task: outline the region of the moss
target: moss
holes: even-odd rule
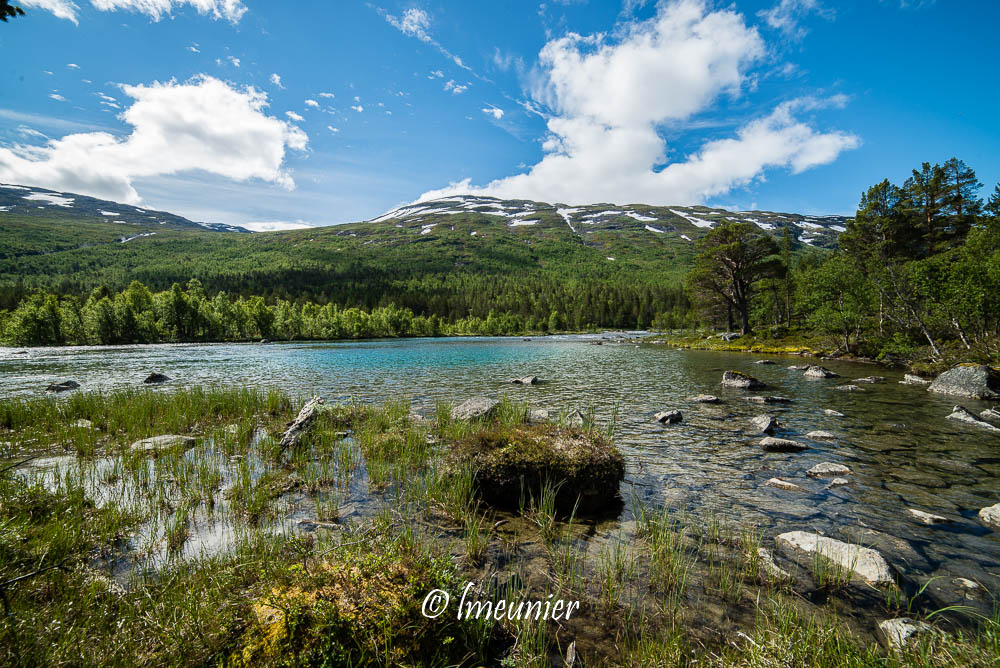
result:
[[[517,425],[512,427],[489,426],[471,434],[456,445],[451,454],[450,465],[470,465],[474,468],[476,489],[481,498],[489,504],[500,507],[516,506],[523,496],[532,495],[538,497],[545,482],[559,486],[555,503],[564,508],[572,508],[579,498],[579,510],[595,511],[613,506],[618,500],[619,487],[624,475],[624,458],[612,443],[595,432],[549,425]]]

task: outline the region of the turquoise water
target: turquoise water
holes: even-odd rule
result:
[[[931,395],[925,388],[898,384],[903,374],[857,363],[822,362],[843,378],[816,381],[786,367],[806,362],[798,357],[774,357],[774,365],[756,365],[754,355],[675,350],[608,339],[602,346],[592,345],[596,337],[418,339],[335,343],[178,345],[0,350],[0,396],[39,396],[50,382],[73,378],[87,391],[138,385],[153,370],[176,379],[162,388],[207,384],[277,386],[298,395],[319,394],[330,400],[360,399],[366,401],[407,398],[415,409],[429,414],[437,400],[459,401],[474,395],[516,398],[537,409],[593,411],[600,422],[615,420],[615,436],[628,461],[620,521],[630,521],[630,496],[666,503],[677,512],[703,518],[713,514],[763,527],[767,536],[802,528],[882,548],[894,565],[910,574],[940,575],[945,584],[956,576],[969,577],[1000,593],[1000,536],[977,520],[978,509],[1000,501],[1000,435],[943,419],[958,402],[977,414],[990,404]],[[749,418],[764,413],[776,416],[784,426],[780,436],[808,443],[812,449],[792,454],[764,453],[756,444],[760,437],[746,432]],[[804,471],[823,461],[842,463],[853,469],[847,486],[827,490],[827,481],[808,478]],[[753,393],[722,388],[719,383],[724,369],[740,369],[768,383],[768,390]],[[947,526],[926,526],[907,517],[907,507],[937,513],[954,521]],[[838,392],[834,386],[872,374],[887,376],[887,383],[866,385],[861,393]],[[663,409],[681,409],[683,423],[663,428],[651,416]],[[755,393],[793,398],[790,404],[756,405],[744,400]],[[763,485],[772,476],[792,481],[806,490],[792,493]],[[687,398],[700,393],[715,394],[724,400],[720,405],[695,404]],[[509,378],[535,374],[545,381],[537,386],[510,385]],[[830,431],[838,437],[833,442],[811,441],[804,434],[814,430]],[[826,416],[824,409],[839,410],[845,417]]]

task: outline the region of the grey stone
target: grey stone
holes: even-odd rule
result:
[[[809,365],[791,365],[787,367],[790,370],[800,371],[804,371],[809,368]]]
[[[983,508],[979,511],[978,515],[983,522],[997,529],[1000,529],[1000,503],[995,504],[995,505]]]
[[[854,381],[859,382],[873,384],[882,383],[886,381],[886,378],[881,376],[869,376],[867,377],[859,378]]]
[[[787,579],[790,577],[788,573],[782,569],[776,564],[770,551],[763,547],[758,547],[757,552],[760,562],[761,569],[769,576],[776,579]]]
[[[842,568],[853,573],[857,578],[872,584],[893,584],[894,580],[888,564],[882,555],[874,550],[846,543],[827,537],[802,531],[792,531],[775,536],[775,545],[790,558],[811,563],[812,558],[816,555],[826,558]]]
[[[280,443],[282,450],[296,446],[306,431],[310,426],[318,409],[325,403],[321,397],[313,397],[305,404],[298,414],[296,418],[288,427],[282,436]]]
[[[143,382],[145,384],[159,384],[167,382],[173,379],[164,374],[155,372],[149,374]]]
[[[957,405],[953,407],[953,412],[946,417],[949,419],[959,421],[992,431],[1000,432],[1000,428],[980,419],[963,407]]]
[[[792,400],[788,398],[777,396],[752,396],[750,397],[746,397],[746,401],[751,403],[762,404],[792,403]]]
[[[772,437],[765,437],[759,443],[761,448],[768,452],[798,452],[809,449],[809,446],[792,440]]]
[[[779,423],[774,417],[767,415],[760,415],[751,419],[750,422],[752,433],[761,434],[773,435],[775,429],[779,428]]]
[[[864,390],[860,387],[856,385],[851,384],[847,384],[834,387],[833,389],[841,391],[850,392],[863,392]]]
[[[689,400],[698,403],[704,403],[717,404],[722,402],[717,396],[705,394],[701,394],[689,398]]]
[[[131,449],[138,451],[153,452],[157,452],[179,446],[186,448],[192,447],[196,440],[193,437],[180,435],[161,435],[140,440],[131,444]]]
[[[762,365],[771,365],[776,364],[771,360],[763,359],[765,360],[759,360],[755,361],[755,364]]]
[[[584,427],[586,420],[584,415],[578,410],[573,410],[567,418],[567,424],[571,427],[580,428],[582,429]]]
[[[723,373],[722,386],[744,389],[763,389],[766,387],[764,383],[753,377],[738,371],[728,370]]]
[[[831,489],[848,485],[850,484],[850,480],[841,477],[837,477],[830,480],[827,485],[826,489]]]
[[[823,413],[830,416],[839,417],[844,417],[845,414],[842,413],[838,411],[830,409],[825,409]]]
[[[907,512],[911,517],[923,523],[929,525],[944,524],[951,523],[949,519],[942,516],[929,513],[908,507]]]
[[[677,410],[672,410],[668,411],[661,411],[654,416],[654,419],[661,424],[673,424],[680,423],[683,418],[681,411]]]
[[[777,488],[782,490],[804,492],[805,490],[800,486],[794,483],[777,478],[770,478],[765,484],[764,486]]]
[[[931,392],[960,396],[976,399],[1000,399],[1000,372],[991,367],[979,364],[963,363],[956,366],[938,376],[927,389]]]
[[[915,621],[906,617],[887,620],[879,623],[878,628],[882,633],[888,646],[892,649],[899,650],[903,648],[919,635],[930,632],[938,632],[934,627],[924,621]]]
[[[466,420],[491,417],[498,409],[500,402],[486,397],[475,397],[469,399],[452,409],[450,415],[452,420]]]
[[[80,384],[78,382],[71,380],[67,380],[51,384],[46,388],[46,392],[53,393],[59,393],[79,388]]]
[[[986,409],[979,414],[981,418],[996,420],[1000,420],[1000,411],[993,409]]]
[[[836,440],[837,437],[833,434],[829,432],[820,430],[807,432],[806,437],[815,440]]]
[[[815,378],[830,378],[839,377],[839,374],[835,373],[824,367],[816,365],[810,365],[805,370],[803,375],[806,377]]]
[[[530,385],[538,384],[539,380],[537,376],[524,376],[526,377],[515,378],[508,381],[513,384]]]
[[[848,475],[852,473],[850,468],[841,464],[829,462],[823,462],[812,467],[806,472],[809,477],[818,478],[836,476]]]
[[[909,374],[904,374],[904,379],[900,381],[899,380],[900,384],[913,385],[929,385],[932,381],[925,379],[915,375]]]
[[[531,423],[542,423],[550,421],[550,414],[548,409],[533,409],[529,411],[528,420]]]

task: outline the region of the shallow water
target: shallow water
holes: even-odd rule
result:
[[[822,364],[843,377],[825,380],[807,378],[787,366],[806,363],[802,358],[773,356],[774,365],[755,365],[762,356],[672,349],[607,340],[603,346],[590,345],[600,336],[571,337],[424,339],[308,344],[228,344],[29,349],[0,349],[0,396],[37,396],[50,382],[74,378],[86,391],[138,385],[150,371],[160,371],[176,379],[162,388],[207,384],[242,384],[281,388],[298,395],[319,394],[330,400],[353,398],[370,401],[407,397],[418,411],[430,414],[437,399],[459,401],[474,395],[507,396],[552,410],[592,409],[600,423],[615,419],[615,437],[626,456],[627,470],[620,522],[630,522],[629,499],[633,493],[646,501],[664,501],[674,510],[699,519],[715,514],[730,520],[759,524],[768,536],[798,528],[871,544],[884,550],[892,563],[909,574],[962,575],[1000,592],[1000,535],[984,526],[975,515],[980,508],[1000,501],[1000,435],[944,419],[957,402],[977,414],[991,404],[932,395],[924,387],[899,385],[902,374],[867,365],[829,361]],[[778,417],[784,429],[777,435],[807,442],[811,449],[795,454],[767,454],[755,445],[760,438],[744,432],[751,417],[765,413]],[[807,478],[804,471],[822,461],[844,463],[852,469],[848,486],[827,490],[827,480]],[[718,384],[725,369],[743,370],[769,384],[763,393],[726,389]],[[925,526],[906,516],[909,507],[952,518],[951,525]],[[888,378],[857,393],[839,392],[833,387],[870,374]],[[684,422],[664,428],[651,418],[662,409],[681,409]],[[799,483],[807,492],[790,492],[763,486],[773,476]],[[745,402],[753,394],[789,396],[794,403],[762,405]],[[530,374],[545,380],[537,386],[510,385],[507,379]],[[833,442],[807,441],[806,432],[826,430],[838,436]],[[696,404],[687,398],[700,393],[716,394],[722,405]],[[845,413],[843,418],[824,415],[827,408]]]

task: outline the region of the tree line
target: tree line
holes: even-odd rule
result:
[[[744,335],[760,328],[773,335],[799,329],[837,336],[842,352],[880,358],[912,359],[926,350],[930,359],[938,362],[948,356],[1000,359],[1000,183],[985,201],[978,195],[983,187],[972,168],[954,157],[943,164],[924,163],[899,186],[886,179],[864,191],[856,215],[839,238],[837,252],[792,254],[788,228],[780,242],[745,223],[719,225],[699,241],[697,258],[686,282],[702,323],[732,329],[738,324]]]

